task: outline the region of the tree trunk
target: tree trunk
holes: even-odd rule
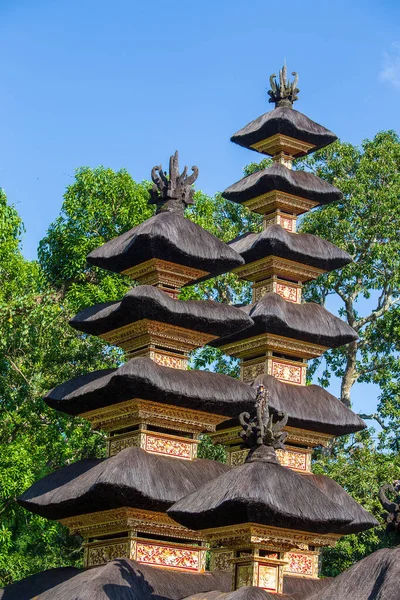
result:
[[[340,399],[343,404],[349,408],[350,408],[351,404],[351,396],[350,398],[351,389],[353,385],[357,379],[356,362],[357,351],[358,345],[356,341],[350,343],[347,347],[347,356],[345,372],[342,380],[341,389],[341,394]]]

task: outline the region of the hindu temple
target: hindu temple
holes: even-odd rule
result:
[[[226,244],[184,216],[186,207],[193,204],[198,167],[179,169],[178,152],[171,156],[168,172],[158,165],[150,171],[153,185],[148,202],[155,207],[155,215],[88,254],[88,264],[131,277],[133,286],[121,300],[87,307],[69,321],[78,334],[96,336],[124,351],[125,361],[116,368],[91,372],[56,386],[44,399],[52,409],[88,420],[93,428],[106,433],[107,457],[81,460],[44,477],[22,493],[18,501],[27,510],[65,525],[72,535],[81,536],[84,552],[84,568],[66,567],[39,573],[0,591],[2,600],[107,600],[239,600],[243,598],[297,600],[398,600],[400,549],[384,549],[370,555],[336,578],[320,578],[320,552],[347,534],[362,532],[379,523],[330,477],[311,473],[313,449],[329,446],[335,438],[365,429],[364,421],[321,386],[307,384],[307,361],[358,339],[354,329],[320,305],[302,300],[303,284],[353,261],[346,252],[317,236],[297,232],[297,219],[309,210],[344,199],[340,190],[310,172],[294,169],[292,161],[333,143],[337,136],[292,107],[298,98],[297,73],[290,82],[285,65],[278,76],[271,75],[269,97],[275,108],[250,122],[230,138],[236,144],[271,158],[270,165],[234,183],[223,192],[223,197],[263,216],[261,232],[248,232]],[[230,305],[211,300],[180,300],[180,289],[229,272],[252,285],[252,302],[248,305]],[[240,380],[217,372],[189,369],[190,352],[209,344],[240,361]],[[227,463],[197,457],[199,441],[204,433],[226,449]]]

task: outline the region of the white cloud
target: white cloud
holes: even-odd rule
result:
[[[380,80],[386,82],[399,89],[400,89],[400,42],[395,42],[391,44],[391,48],[389,52],[385,52],[383,56],[383,61],[382,68],[379,74]]]

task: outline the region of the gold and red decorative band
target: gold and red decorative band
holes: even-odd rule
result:
[[[122,273],[137,281],[142,285],[151,285],[160,287],[166,292],[175,297],[177,292],[179,293],[180,288],[188,284],[206,276],[208,272],[184,266],[179,264],[166,261],[159,259],[151,259],[124,271]]]

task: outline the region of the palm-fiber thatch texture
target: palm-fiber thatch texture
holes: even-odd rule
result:
[[[116,559],[103,566],[85,570],[69,569],[67,574],[63,569],[56,569],[40,573],[8,587],[0,595],[1,600],[179,600],[190,594],[203,593],[213,590],[230,590],[231,574],[227,572],[187,573],[148,566],[126,559]]]
[[[197,530],[247,523],[254,523],[276,527],[280,527],[323,534],[334,531],[348,524],[353,520],[351,515],[303,477],[271,459],[271,448],[261,445],[254,453],[250,462],[233,468],[206,484],[201,488],[175,503],[167,512],[174,519],[186,527]]]
[[[242,256],[246,264],[248,264],[269,256],[275,256],[318,268],[325,271],[329,271],[340,268],[352,262],[351,256],[336,246],[316,236],[310,234],[290,233],[278,224],[268,227],[259,233],[247,233],[231,241],[229,245]]]
[[[174,405],[186,408],[225,415],[231,417],[246,409],[252,409],[255,401],[256,391],[247,384],[226,375],[206,371],[173,369],[159,365],[146,356],[132,359],[117,369],[100,370],[71,380],[54,388],[45,396],[45,402],[51,407],[72,415],[79,414],[135,398]]]
[[[199,488],[211,479],[229,470],[229,466],[207,459],[199,459],[191,461],[151,454],[137,447],[122,450],[114,456],[104,459],[85,459],[60,469],[36,482],[18,499],[19,504],[30,511],[50,519],[61,519],[82,514],[125,507],[139,508],[157,511],[164,511],[176,501]]]
[[[231,137],[231,141],[246,148],[251,149],[253,145],[277,134],[281,134],[315,146],[312,151],[322,148],[334,142],[337,138],[333,133],[324,127],[308,118],[306,115],[289,107],[279,107],[262,115],[249,123]]]
[[[222,194],[224,198],[238,203],[242,203],[267,193],[275,190],[310,200],[319,204],[324,205],[342,199],[343,195],[339,189],[309,172],[292,170],[278,163],[275,163],[266,169],[254,172],[228,187]]]
[[[144,319],[160,322],[199,332],[211,334],[217,336],[229,334],[253,325],[251,318],[236,307],[210,300],[192,300],[182,301],[173,299],[168,294],[153,286],[143,285],[130,290],[121,301],[104,303],[84,309],[70,321],[70,325],[80,331],[94,335],[100,335]]]
[[[209,344],[218,347],[262,334],[268,333],[283,336],[332,348],[336,348],[356,340],[358,336],[354,330],[346,323],[333,315],[323,307],[315,303],[296,304],[288,302],[274,292],[269,292],[256,303],[240,307],[242,311],[249,315],[254,322],[253,326],[232,335],[215,340]]]
[[[46,395],[44,399],[49,406],[72,416],[135,398],[163,403],[225,416],[232,419],[243,412],[254,412],[257,388],[261,383],[270,393],[270,407],[273,412],[286,412],[289,416],[288,424],[293,427],[305,428],[314,431],[343,435],[364,429],[366,425],[362,419],[326,390],[318,385],[302,386],[295,386],[282,382],[267,374],[260,376],[255,380],[254,387],[225,375],[206,371],[173,369],[159,365],[147,357],[133,358],[118,369],[100,370],[75,378],[57,386]],[[217,428],[226,428],[228,425],[226,421]]]
[[[242,258],[223,242],[187,218],[176,212],[166,212],[155,215],[118,237],[111,240],[91,252],[87,258],[88,262],[101,268],[120,273],[149,260],[155,258],[206,272],[213,276],[227,272],[243,263]]]

